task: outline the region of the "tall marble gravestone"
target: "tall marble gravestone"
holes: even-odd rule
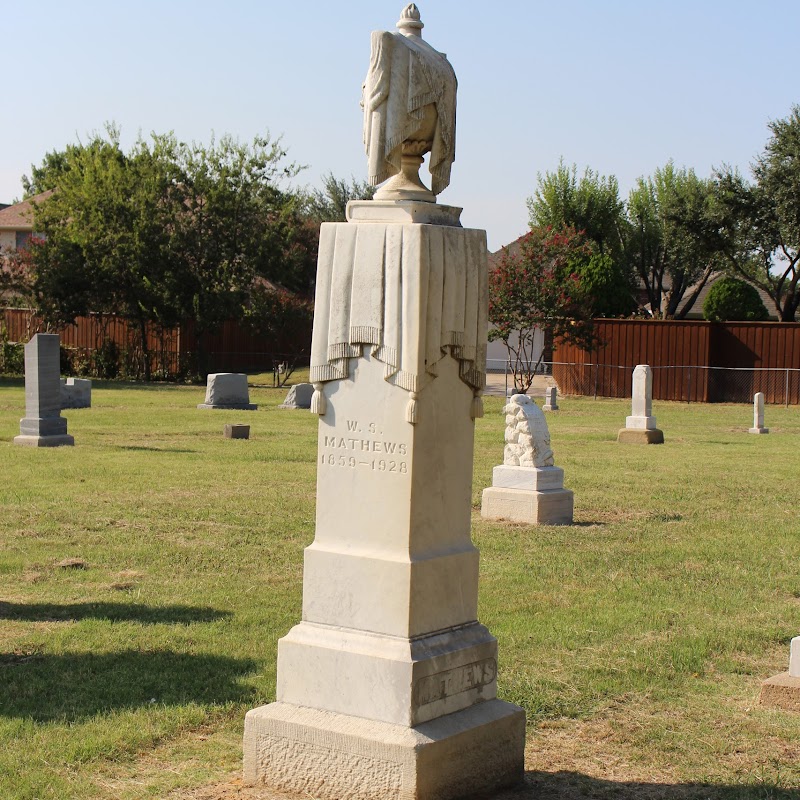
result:
[[[765,394],[760,392],[754,395],[753,412],[754,416],[753,427],[749,429],[749,433],[754,434],[765,434],[769,433],[769,429],[764,426],[765,418],[764,406],[765,404]]]
[[[663,432],[657,428],[656,419],[652,414],[652,371],[649,365],[637,365],[633,371],[632,382],[632,414],[626,418],[626,427],[618,431],[618,441],[622,443],[647,444],[660,444],[664,442]]]
[[[14,444],[38,447],[52,447],[68,445],[74,445],[74,438],[67,433],[67,420],[61,416],[60,347],[60,337],[56,334],[40,334],[35,335],[25,346],[25,385],[26,415],[20,422],[20,435],[14,438]]]
[[[452,140],[445,148],[443,131],[454,132],[455,75],[444,57],[421,40],[419,13],[413,4],[405,9],[396,33],[372,33],[372,63],[365,87],[366,142],[373,181],[399,175],[396,197],[390,180],[379,200],[350,203],[347,223],[323,223],[319,254],[311,366],[312,412],[319,415],[316,533],[305,553],[302,620],[278,644],[277,702],[247,713],[244,738],[244,780],[247,785],[260,784],[322,798],[445,800],[514,783],[522,779],[525,729],[523,709],[496,699],[497,641],[477,619],[478,553],[470,537],[474,418],[482,414],[487,325],[486,232],[459,226],[460,209],[438,205],[423,186],[414,198],[420,156],[431,149],[436,191],[445,188],[450,166],[435,161],[443,153],[452,161]],[[381,113],[375,72],[381,73],[386,84]],[[407,132],[398,143],[395,128]]]

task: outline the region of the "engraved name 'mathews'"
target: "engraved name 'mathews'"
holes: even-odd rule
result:
[[[407,445],[403,443],[391,442],[376,437],[382,436],[382,431],[375,422],[367,423],[363,426],[356,420],[347,419],[346,423],[348,435],[344,437],[341,433],[323,434],[323,446],[328,448],[365,453],[396,455],[403,456],[407,455]],[[360,434],[355,437],[351,434]]]
[[[488,685],[495,680],[497,672],[497,664],[495,659],[489,658],[481,661],[455,668],[420,679],[414,686],[415,701],[421,706],[473,689],[478,689]]]

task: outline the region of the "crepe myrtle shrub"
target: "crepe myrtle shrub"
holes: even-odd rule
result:
[[[306,353],[310,350],[313,304],[310,300],[281,288],[272,286],[262,282],[257,282],[251,289],[249,299],[244,318],[247,325],[259,338],[269,343],[276,352],[291,352],[299,356]]]
[[[712,285],[703,304],[703,315],[705,319],[713,322],[734,321],[763,321],[768,319],[768,313],[758,292],[753,286],[744,281],[731,277],[723,277]]]
[[[570,225],[556,229],[546,226],[534,228],[519,241],[519,249],[513,252],[506,248],[497,265],[489,274],[489,320],[492,325],[488,339],[501,341],[506,345],[516,393],[527,393],[544,358],[543,352],[534,357],[534,338],[537,327],[555,342],[573,343],[588,350],[596,343],[591,315],[591,307],[579,277],[578,266],[591,258],[592,250],[584,235]]]

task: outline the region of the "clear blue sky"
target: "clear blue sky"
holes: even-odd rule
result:
[[[800,30],[800,4],[795,0],[557,0],[496,0],[419,0],[426,40],[449,56],[459,78],[457,152],[451,185],[439,201],[464,207],[463,223],[487,229],[492,251],[523,233],[527,224],[526,199],[535,189],[537,173],[556,168],[559,158],[617,176],[625,195],[637,178],[672,160],[705,176],[716,164],[729,163],[745,170],[768,138],[767,121],[783,117],[800,98],[795,40]],[[20,177],[49,150],[60,149],[113,120],[121,126],[126,147],[141,133],[174,131],[183,140],[208,141],[212,132],[233,134],[247,140],[264,131],[283,136],[292,159],[308,166],[297,182],[315,186],[324,172],[363,179],[367,170],[361,142],[360,87],[368,67],[370,30],[394,30],[403,0],[226,0],[41,0],[21,2],[1,1],[3,97],[0,121],[0,202],[21,197]]]

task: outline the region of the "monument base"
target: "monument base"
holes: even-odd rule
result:
[[[763,681],[762,684],[759,699],[760,704],[767,707],[800,712],[800,677],[792,677],[788,671]]]
[[[664,438],[663,431],[659,429],[638,429],[624,428],[619,431],[617,441],[621,443],[638,444],[660,444],[664,443]]]
[[[74,446],[74,436],[67,434],[44,436],[28,435],[19,435],[14,438],[13,442],[17,445],[35,447],[45,447]]]
[[[539,491],[494,487],[485,488],[482,495],[481,516],[486,519],[500,520],[500,519],[534,525],[569,525],[573,523],[573,491],[565,489],[559,489]]]
[[[525,713],[521,708],[499,700],[490,700],[422,724],[414,728],[277,702],[247,712],[244,735],[244,785],[257,785],[326,800],[448,800],[501,789],[522,782],[524,767]]]
[[[764,427],[755,427],[749,429],[748,432],[752,434],[765,434],[769,433],[769,429]]]
[[[206,404],[205,403],[196,405],[198,409],[208,409],[231,410],[257,410],[258,406],[254,404]]]

